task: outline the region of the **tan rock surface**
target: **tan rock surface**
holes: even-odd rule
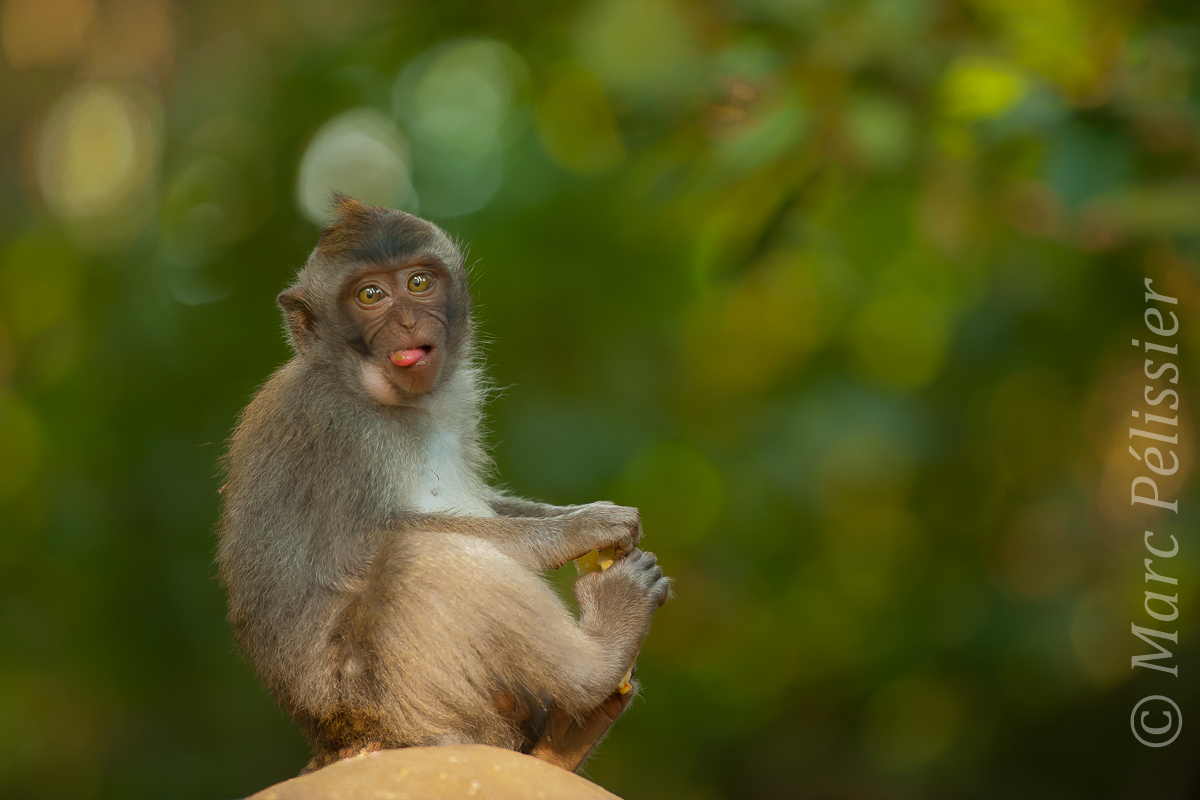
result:
[[[620,800],[616,796],[581,777],[527,755],[483,745],[407,748],[377,752],[339,762],[315,772],[268,787],[247,800],[440,800],[444,798],[465,798],[471,800],[554,800],[561,798],[588,800]]]

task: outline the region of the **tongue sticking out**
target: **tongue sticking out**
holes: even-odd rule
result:
[[[402,367],[407,367],[423,359],[429,352],[430,348],[425,347],[400,351],[396,351],[390,354],[390,360],[396,365]]]

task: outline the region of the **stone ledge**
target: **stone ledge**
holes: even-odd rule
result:
[[[420,747],[380,751],[338,762],[316,772],[276,784],[253,795],[249,800],[428,800],[448,798],[470,798],[474,800],[555,800],[559,798],[586,800],[621,800],[616,796],[581,777],[527,755],[484,745]]]

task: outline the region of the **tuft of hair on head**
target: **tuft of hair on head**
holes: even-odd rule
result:
[[[435,244],[440,232],[436,227],[423,219],[402,211],[369,205],[343,194],[335,193],[332,198],[333,219],[321,232],[316,251],[329,258],[371,262],[383,264],[393,259],[413,256]]]
[[[368,205],[347,195],[335,192],[331,199],[332,221],[322,229],[317,246],[318,250],[328,256],[353,255],[369,237],[372,229],[381,223],[386,210]]]

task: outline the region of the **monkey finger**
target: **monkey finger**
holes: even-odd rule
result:
[[[632,507],[620,506],[602,501],[585,507],[588,516],[605,530],[605,538],[609,539],[608,544],[615,548],[617,557],[623,557],[635,548],[642,537],[642,528],[639,509]]]
[[[657,595],[657,602],[659,609],[675,596],[672,588],[673,584],[672,579],[664,577],[660,579],[659,585],[656,587]]]

